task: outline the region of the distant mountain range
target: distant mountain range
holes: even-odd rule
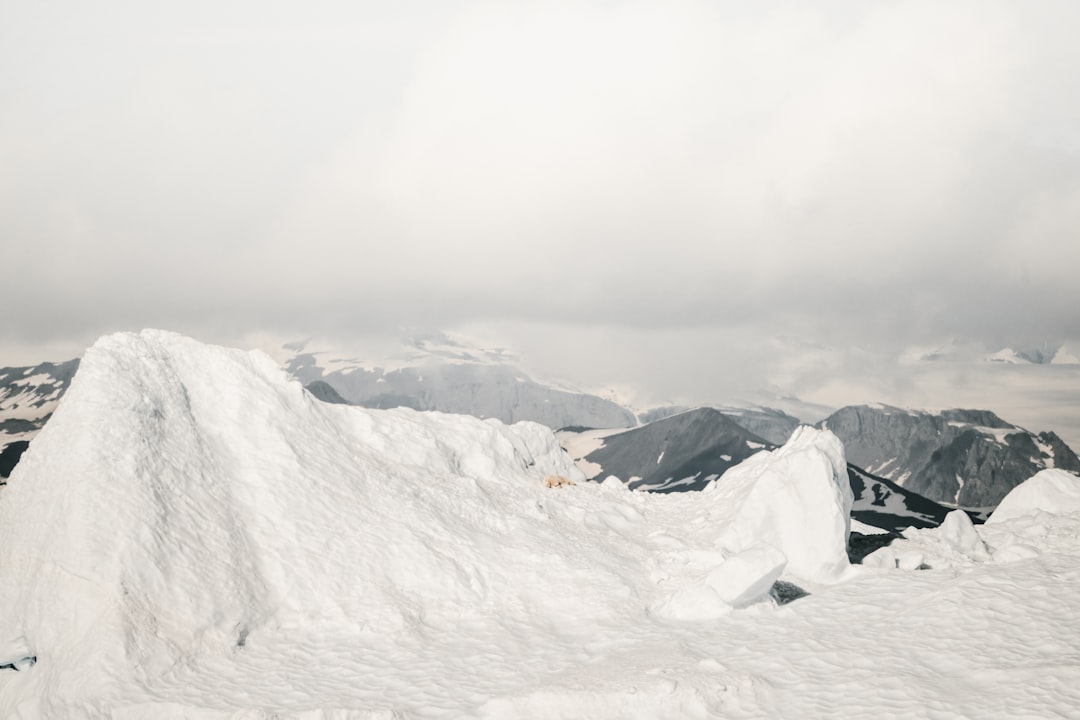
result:
[[[320,398],[333,402],[342,402],[377,409],[398,407],[475,415],[484,418],[495,418],[507,423],[530,420],[555,428],[573,426],[597,428],[622,428],[637,425],[637,419],[633,412],[612,401],[587,393],[558,388],[535,381],[515,365],[504,361],[495,362],[464,349],[458,355],[417,357],[414,365],[387,369],[357,361],[335,360],[328,368],[317,353],[300,352],[286,362],[285,368]]]

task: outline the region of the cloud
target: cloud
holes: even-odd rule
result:
[[[1080,61],[1078,11],[1073,3],[939,2],[608,2],[336,4],[217,3],[151,13],[108,2],[56,14],[44,5],[0,10],[0,59],[9,69],[0,110],[0,234],[4,239],[4,304],[12,309],[1,335],[9,346],[155,324],[220,339],[256,332],[361,334],[401,326],[502,328],[508,335],[541,337],[533,351],[604,338],[616,372],[674,389],[670,379],[709,385],[707,356],[730,378],[809,389],[849,367],[821,362],[803,344],[776,346],[778,336],[843,350],[852,366],[951,338],[988,345],[1080,337],[1080,241],[1080,94],[1067,80]],[[900,376],[883,364],[884,384]]]

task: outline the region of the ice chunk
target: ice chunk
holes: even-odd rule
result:
[[[848,479],[842,443],[829,431],[803,426],[796,430],[788,442],[776,451],[758,453],[729,470],[702,493],[714,496],[712,515],[722,529],[718,543],[730,552],[740,552],[760,543],[767,543],[782,552],[788,560],[787,570],[800,578],[821,582],[836,582],[850,568],[846,550],[853,496]]]
[[[707,576],[706,584],[713,589],[724,602],[734,607],[743,607],[766,597],[773,585],[780,576],[788,562],[785,555],[774,547],[763,543],[750,548],[728,558]]]

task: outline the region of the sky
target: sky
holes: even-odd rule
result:
[[[513,348],[532,368],[588,385],[627,388],[643,400],[719,400],[766,390],[828,404],[880,400],[925,405],[1029,405],[1080,429],[1080,371],[1065,369],[990,370],[973,360],[1002,347],[1065,343],[1080,355],[1080,9],[1074,1],[742,2],[679,0],[548,2],[233,2],[137,3],[6,3],[0,6],[0,298],[8,312],[0,332],[0,366],[71,357],[103,333],[161,326],[215,342],[246,345],[318,335],[352,342],[418,327],[467,332]],[[913,349],[959,348],[949,367],[907,362]]]

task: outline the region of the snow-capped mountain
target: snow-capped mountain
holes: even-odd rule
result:
[[[844,442],[849,462],[938,502],[969,508],[993,507],[1013,488],[1042,469],[1055,467],[1080,472],[1080,458],[1053,432],[1033,433],[1005,421],[990,411],[956,409],[933,413],[879,405],[846,406],[819,423],[819,427],[830,429]]]
[[[407,339],[401,350],[389,358],[367,359],[343,357],[339,354],[309,351],[300,344],[293,346],[295,354],[285,361],[285,369],[307,386],[315,386],[315,392],[332,400],[339,398],[347,403],[377,409],[400,407],[466,414],[510,423],[525,420],[538,422],[554,429],[566,427],[611,428],[632,427],[638,422],[631,411],[608,399],[534,380],[513,362],[513,356],[504,350],[479,348],[436,333]]]
[[[54,411],[67,388],[79,364],[78,359],[60,363],[43,363],[35,366],[0,368],[0,478],[7,478],[28,446],[29,442],[41,429]]]

